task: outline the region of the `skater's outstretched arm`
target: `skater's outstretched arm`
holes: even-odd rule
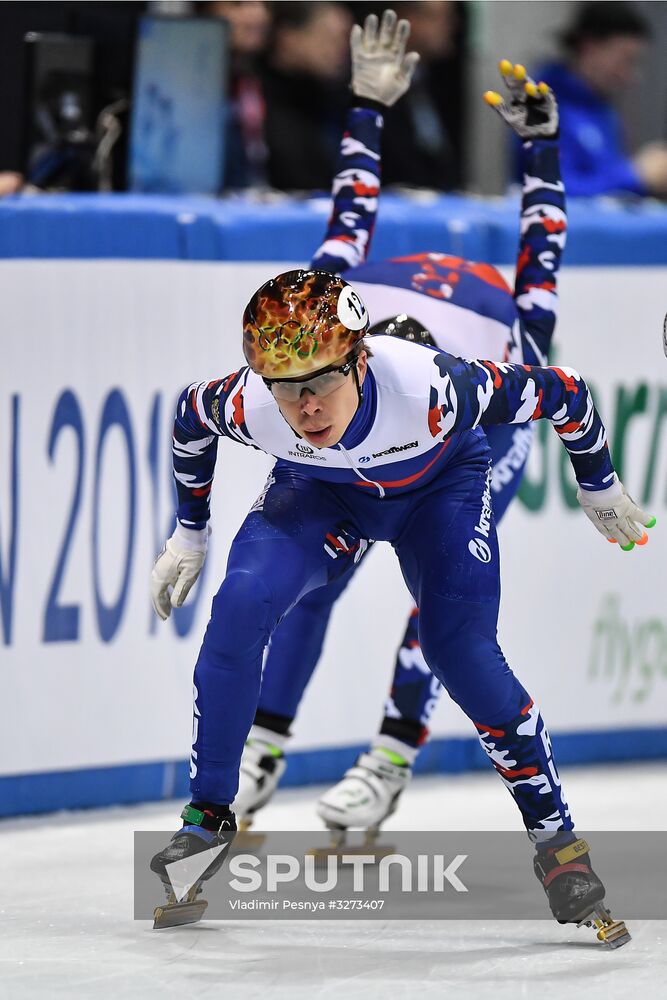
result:
[[[313,256],[312,266],[318,269],[341,273],[364,262],[368,252],[376,218],[380,188],[381,142],[384,108],[391,106],[408,90],[414,70],[419,58],[416,53],[404,53],[411,26],[406,20],[397,21],[394,11],[384,10],[379,28],[377,15],[369,14],[363,28],[355,24],[351,33],[352,78],[351,85],[353,97],[342,139],[332,191],[333,207],[324,241]]]
[[[514,297],[521,317],[523,356],[527,364],[545,365],[557,317],[557,275],[566,239],[567,224],[564,186],[561,179],[558,134],[559,122],[557,105],[553,94],[545,83],[536,84],[527,75],[524,67],[504,59],[498,65],[510,93],[509,106],[497,92],[488,92],[483,96],[523,141],[522,152],[523,181],[519,251],[516,269]]]
[[[585,381],[574,369],[554,367],[543,368],[486,361],[466,362],[443,352],[435,355],[434,362],[439,374],[432,382],[429,423],[432,433],[444,440],[457,431],[481,426],[522,423],[543,418],[551,421],[569,455],[579,487],[577,497],[587,515],[603,535],[627,548],[646,540],[645,534],[636,524],[652,527],[656,520],[639,508],[628,497],[614,470],[608,448],[606,431]]]

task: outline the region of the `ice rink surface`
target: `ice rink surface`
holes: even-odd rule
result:
[[[548,918],[543,921],[272,921],[212,922],[156,932],[149,923],[132,920],[132,851],[134,830],[177,829],[180,802],[132,807],[0,822],[1,877],[0,996],[4,1000],[60,998],[107,998],[139,1000],[225,995],[233,1000],[319,1000],[342,997],[349,1000],[487,996],[499,1000],[555,994],[588,1000],[667,995],[667,921],[629,921],[633,942],[616,952],[599,945],[592,930],[560,926]],[[566,770],[562,775],[573,815],[582,830],[667,830],[667,768],[661,764]],[[495,773],[415,779],[387,829],[519,829],[515,806]],[[282,792],[262,815],[265,830],[320,829],[313,805],[321,788]],[[622,900],[607,899],[617,916],[622,917]]]

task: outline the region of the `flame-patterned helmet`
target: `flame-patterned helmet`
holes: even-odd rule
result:
[[[316,270],[292,270],[279,275],[261,286],[248,303],[243,316],[243,350],[250,369],[268,379],[299,378],[327,367],[345,358],[366,333],[369,324],[368,311],[353,287],[339,276]]]

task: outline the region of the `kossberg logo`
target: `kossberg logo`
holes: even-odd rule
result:
[[[471,554],[482,563],[489,563],[491,560],[491,551],[488,544],[483,539],[471,539],[468,544],[468,548]]]
[[[474,534],[484,536],[471,539],[468,544],[468,549],[471,554],[482,563],[490,563],[492,556],[490,545],[483,539],[488,539],[490,534],[492,510],[491,505],[491,465],[489,464],[484,491],[482,497],[482,506],[478,523],[474,529]]]

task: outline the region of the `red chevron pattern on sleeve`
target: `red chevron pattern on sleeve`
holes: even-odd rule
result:
[[[336,173],[332,187],[333,206],[325,238],[313,257],[312,266],[319,269],[339,273],[359,265],[365,261],[369,248],[376,219],[380,186],[380,144],[383,120],[378,112],[363,108],[354,108],[349,111],[345,131],[342,137]]]
[[[253,445],[245,423],[243,396],[248,369],[244,368],[222,379],[190,385],[182,392],[178,402],[173,434],[173,468],[178,497],[177,518],[185,527],[196,529],[203,528],[209,518],[210,495],[215,467],[219,437],[224,436],[248,445]]]
[[[567,224],[564,186],[560,174],[558,141],[554,140],[536,140],[524,144],[522,152],[523,178],[520,242],[516,273],[514,297],[521,317],[524,360],[531,364],[546,365],[548,352],[557,317],[557,276],[566,239]]]
[[[466,362],[445,353],[438,353],[433,357],[438,373],[432,383],[429,422],[439,428],[439,434],[444,438],[457,431],[482,426],[519,423],[540,419],[549,419],[568,453],[578,482],[586,490],[603,490],[611,483],[614,472],[608,448],[606,432],[586,382],[574,369],[554,367],[545,368],[486,361]]]

